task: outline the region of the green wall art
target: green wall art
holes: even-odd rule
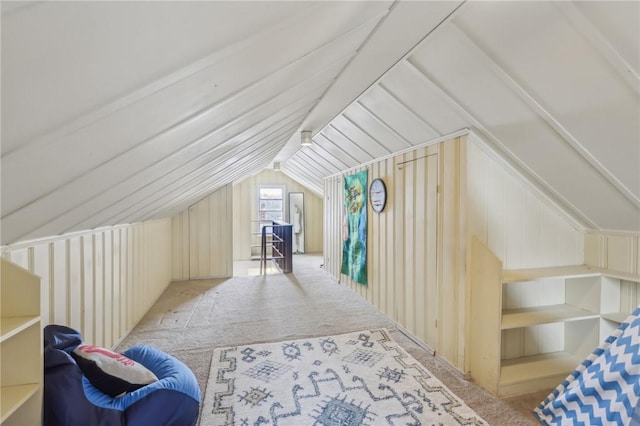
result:
[[[343,251],[341,273],[348,276],[355,281],[363,285],[367,285],[367,205],[368,171],[366,170],[344,177],[344,205],[343,228]]]

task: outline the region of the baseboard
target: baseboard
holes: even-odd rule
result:
[[[436,350],[435,350],[425,343],[418,338],[409,331],[400,325],[396,323],[396,329],[408,338],[414,343],[427,352],[431,354],[437,359],[445,364],[451,368],[452,372],[460,378],[466,381],[470,381],[471,377],[469,373],[466,373],[460,370],[452,364],[445,358],[439,355]]]

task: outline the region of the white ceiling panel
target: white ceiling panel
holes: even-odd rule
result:
[[[629,143],[629,141],[640,141],[639,98],[612,69],[610,64],[553,4],[545,2],[532,2],[523,4],[511,4],[492,11],[472,5],[457,16],[455,21],[489,56],[530,94],[567,132],[587,157],[591,156],[614,175],[640,201],[640,170],[637,166],[640,155],[640,143]],[[627,12],[639,12],[636,1]],[[504,33],[509,33],[509,43],[504,43]]]
[[[27,7],[12,7],[4,1],[2,19],[2,243],[117,223],[143,220],[181,208],[237,178],[243,178],[270,163],[388,13],[389,2],[362,3],[352,2],[119,2],[75,2],[37,3]]]
[[[347,152],[355,159],[358,164],[366,162],[376,158],[373,154],[359,146],[345,135],[339,126],[340,124],[337,119],[329,125],[324,128],[321,133],[324,138],[332,144]]]
[[[2,244],[113,224],[146,220],[176,213],[223,186],[247,177],[279,160],[284,173],[320,194],[326,177],[464,128],[473,128],[518,169],[587,228],[640,231],[640,2],[390,2],[250,2],[2,2],[2,76],[1,212]],[[300,147],[300,130],[312,130],[314,145]]]
[[[365,150],[368,154],[374,158],[378,158],[387,155],[392,152],[385,145],[369,134],[355,122],[351,120],[343,114],[334,119],[332,122],[333,127],[339,130],[341,134],[345,136],[350,141],[361,149]]]
[[[411,147],[410,142],[405,139],[391,127],[387,125],[371,111],[366,108],[359,102],[354,102],[341,114],[345,117],[356,124],[370,135],[374,136],[378,142],[385,146],[391,152],[396,152]]]
[[[408,61],[419,53],[415,52],[408,60],[399,64],[384,78],[383,86],[418,116],[424,120],[433,131],[428,137],[434,138],[443,135],[454,132],[468,125],[455,110],[427,85],[424,84],[423,76],[417,74]]]
[[[257,132],[251,138],[241,133],[238,138],[203,151],[195,143],[183,152],[184,160],[177,163],[169,159],[155,163],[153,166],[139,172],[132,178],[116,184],[58,217],[34,232],[46,232],[65,224],[73,224],[64,231],[87,229],[102,224],[112,224],[119,223],[115,217],[128,217],[133,212],[141,210],[141,206],[160,206],[172,203],[175,195],[181,193],[204,177],[210,176],[224,160],[241,156],[250,155],[255,145],[274,139],[281,139],[296,127],[309,108],[306,104],[303,109],[298,109],[297,114],[291,109],[285,109],[280,116],[276,115],[270,117],[268,121],[260,123],[248,131]],[[280,122],[273,123],[271,119],[280,119]]]
[[[331,159],[335,159],[338,164],[342,164],[346,166],[345,169],[358,165],[358,160],[353,156],[351,152],[347,151],[344,146],[337,145],[325,136],[323,132],[315,136],[313,140],[313,147],[302,147],[298,152],[302,151],[302,152],[311,150],[315,152],[321,151],[329,153]]]
[[[565,14],[578,15],[573,17],[574,21],[582,18],[587,21],[580,26],[590,25],[589,31],[594,32],[593,37],[602,38],[601,42],[608,44],[619,55],[621,60],[628,64],[635,72],[636,76],[640,74],[640,26],[638,22],[640,14],[640,2],[634,1],[583,1],[581,2],[563,2],[553,5],[561,8]],[[575,9],[575,11],[566,11],[566,9]]]
[[[54,141],[34,143],[6,155],[6,165],[3,169],[3,176],[14,184],[3,188],[10,200],[2,204],[3,215],[12,212],[28,202],[30,197],[49,193],[62,182],[68,183],[108,160],[124,153],[140,140],[148,146],[153,144],[154,154],[160,150],[156,136],[185,129],[189,131],[200,122],[209,123],[212,116],[221,121],[231,119],[279,93],[287,87],[305,81],[313,81],[310,76],[329,71],[334,77],[344,64],[345,58],[359,46],[352,34],[362,39],[366,34],[359,29],[340,38],[341,43],[329,43],[333,50],[320,46],[325,40],[314,41],[314,51],[302,56],[301,48],[292,42],[287,30],[276,31],[254,44],[228,55],[225,59],[164,89],[77,132]],[[55,155],[72,156],[77,160],[70,164],[49,167],[48,179],[39,179],[36,172]],[[246,57],[261,56],[273,45],[280,46],[270,59],[269,66],[245,67]],[[93,145],[85,143],[89,138],[102,147],[97,153]],[[189,108],[183,105],[194,99],[202,102]],[[186,142],[197,136],[188,135],[182,139]],[[214,97],[206,97],[208,91],[216,92]],[[296,23],[294,31],[301,31],[300,23]],[[15,179],[21,175],[27,175],[28,179]],[[200,128],[194,128],[194,133],[203,132]],[[144,127],[138,126],[140,122],[146,123]]]
[[[410,142],[412,146],[419,144],[438,136],[437,132],[429,126],[428,122],[404,104],[380,84],[373,87],[359,99],[360,103],[366,108],[371,111],[382,121],[388,126],[395,129],[402,137]]]
[[[476,45],[464,42],[453,27],[441,32],[412,55],[409,61],[425,78],[425,83],[442,89],[452,104],[459,105],[466,113],[468,127],[478,127],[491,136],[492,141],[511,154],[514,160],[524,159],[523,164],[542,187],[553,188],[553,196],[566,208],[589,213],[585,215],[588,225],[603,224],[606,228],[613,229],[617,226],[632,228],[638,224],[638,208],[614,187],[608,178],[593,167],[587,159],[577,153],[571,142],[547,122],[544,116],[527,101],[531,99],[518,90],[520,86],[515,84],[496,69],[492,60],[484,51],[476,51]],[[601,204],[615,208],[615,213],[602,209]],[[593,197],[593,192],[598,193],[602,197]]]

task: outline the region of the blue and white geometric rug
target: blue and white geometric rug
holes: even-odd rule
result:
[[[484,425],[488,424],[390,338],[387,330],[380,329],[331,336],[217,349],[214,354],[200,422],[200,426],[255,426],[259,425],[282,426],[322,425],[327,426],[398,425]]]

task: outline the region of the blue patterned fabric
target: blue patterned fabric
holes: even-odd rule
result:
[[[586,359],[534,410],[534,414],[543,425],[625,425],[640,426],[640,305],[619,327],[611,336]]]

